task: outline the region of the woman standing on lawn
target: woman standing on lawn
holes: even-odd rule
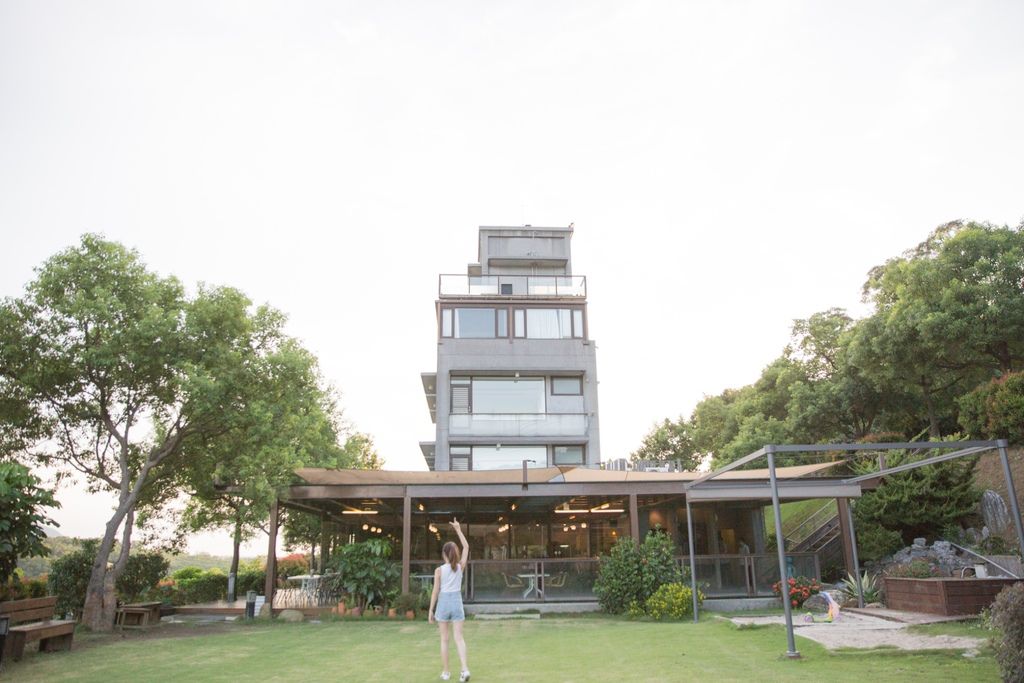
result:
[[[463,573],[468,561],[469,547],[460,525],[456,518],[451,523],[462,545],[461,554],[457,545],[450,541],[445,543],[442,549],[442,557],[445,563],[435,570],[428,621],[432,623],[436,620],[439,624],[443,670],[440,676],[442,680],[449,680],[451,675],[449,669],[449,622],[454,632],[454,638],[461,665],[460,682],[470,681],[470,674],[467,663],[466,646],[463,636],[464,612],[461,593]]]

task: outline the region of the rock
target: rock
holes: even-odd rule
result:
[[[1008,528],[1010,520],[1010,514],[1005,501],[1001,495],[997,492],[992,490],[986,490],[983,494],[979,505],[981,514],[984,520],[985,526],[996,533],[1000,533],[1004,531]]]
[[[304,616],[302,612],[298,610],[286,609],[279,614],[279,619],[286,622],[293,623],[301,622],[304,620]]]
[[[927,543],[926,538],[918,537],[913,540],[913,547],[916,548],[922,548],[922,549],[927,547]]]
[[[883,603],[877,602],[873,602],[865,605],[865,608],[880,609],[884,607]]]
[[[827,601],[821,593],[819,593],[809,597],[803,604],[803,608],[810,610],[821,611],[827,611],[828,605]]]
[[[266,619],[270,619],[272,615],[271,606],[265,603],[261,606],[256,618]]]

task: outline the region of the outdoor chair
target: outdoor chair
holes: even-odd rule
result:
[[[506,588],[513,589],[521,588],[525,585],[523,581],[518,577],[511,577],[507,574],[503,572],[502,574],[506,587]]]
[[[562,588],[565,586],[567,578],[567,572],[560,572],[545,582],[546,588]]]

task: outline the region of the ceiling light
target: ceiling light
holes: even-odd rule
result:
[[[591,511],[587,509],[557,509],[553,512],[560,514],[565,514],[586,513]]]
[[[582,522],[580,526],[582,529],[586,529],[587,528],[587,524],[586,522]]]
[[[375,510],[343,510],[342,514],[354,515],[359,514],[378,514],[379,511]]]
[[[364,523],[362,526],[362,530],[366,531],[367,530],[369,529],[369,525]]]
[[[624,509],[612,508],[595,508],[590,510],[591,513],[624,513]]]
[[[514,511],[517,509],[517,505],[516,503],[512,503],[511,506],[510,505],[512,511]]]
[[[420,511],[424,511],[425,510],[425,506],[421,503],[419,503],[418,506],[417,506]]]

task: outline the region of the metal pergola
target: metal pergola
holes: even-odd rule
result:
[[[859,488],[865,482],[962,457],[998,450],[1001,460],[1009,501],[1021,551],[1024,552],[1024,529],[1008,458],[1008,442],[1004,439],[989,441],[905,442],[870,443],[790,444],[767,445],[742,458],[685,484],[694,621],[698,621],[698,591],[695,559],[693,517],[691,509],[691,493],[697,493],[702,485],[730,471],[766,457],[768,467],[780,574],[780,581],[785,581],[787,575],[785,541],[782,526],[778,480],[776,474],[775,455],[782,453],[839,453],[850,454],[863,451],[882,452],[897,450],[945,450],[949,452],[889,468],[885,467],[884,460],[880,459],[878,471],[845,479],[842,484]],[[864,607],[863,591],[860,580],[856,538],[850,506],[845,505],[845,515],[851,538],[853,564],[857,572],[858,606]],[[800,658],[800,653],[796,650],[791,604],[783,592],[783,603],[787,636],[787,658]]]

